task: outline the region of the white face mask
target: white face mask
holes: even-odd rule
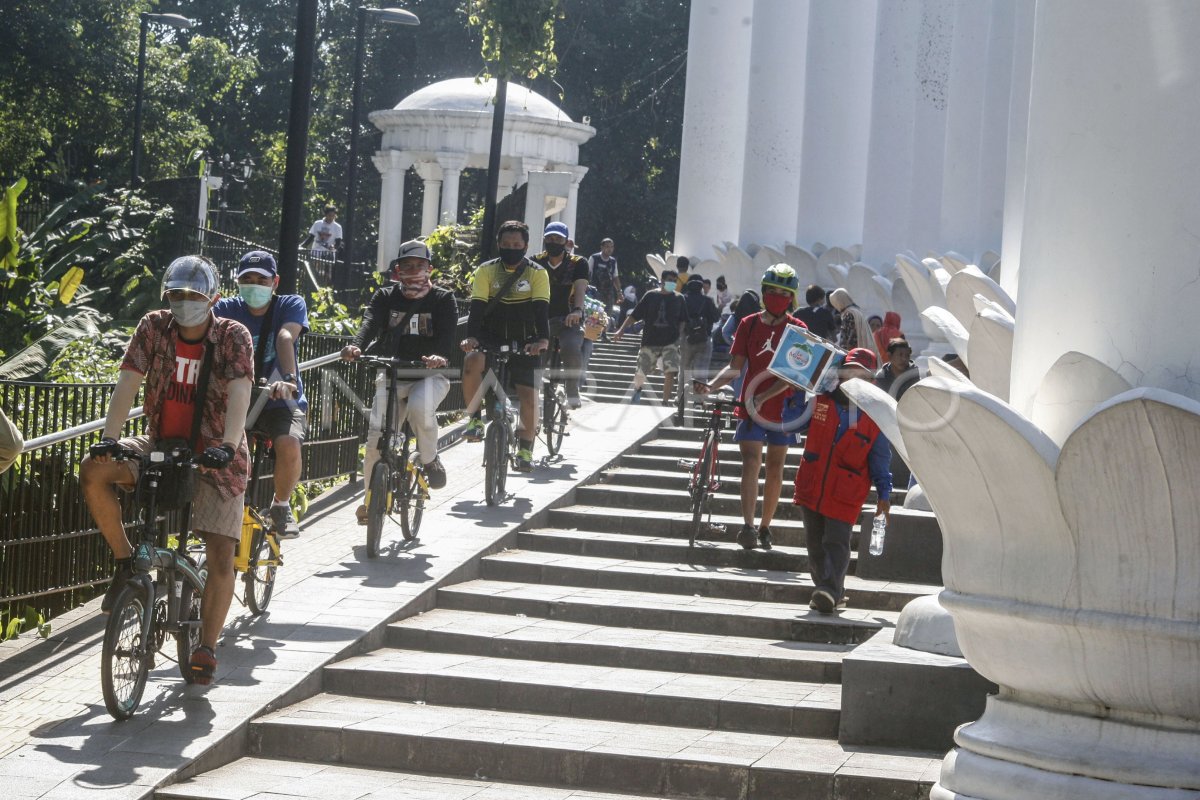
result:
[[[180,301],[169,301],[170,309],[175,320],[181,327],[194,327],[204,323],[209,313],[209,302],[205,300],[184,300]]]

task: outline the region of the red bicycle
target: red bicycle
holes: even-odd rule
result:
[[[692,522],[689,543],[689,554],[693,548],[703,528],[711,529],[711,500],[720,487],[721,479],[719,446],[720,434],[725,425],[723,412],[734,405],[733,396],[725,394],[715,394],[702,397],[702,404],[710,410],[708,424],[705,432],[699,459],[694,462],[680,462],[692,470],[688,488],[692,503]]]

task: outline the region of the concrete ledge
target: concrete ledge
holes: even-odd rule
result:
[[[998,687],[975,672],[964,659],[921,652],[897,646],[893,642],[894,629],[886,628],[844,658],[842,668],[842,707],[838,742],[845,745],[912,748],[946,752],[954,747],[953,735],[958,726],[978,719],[983,713],[987,695],[998,691]]]
[[[941,571],[942,551],[942,534],[936,517],[931,513],[903,508],[893,505],[883,553],[878,556],[871,556],[868,549],[870,532],[874,519],[874,510],[864,511],[860,518],[861,534],[858,545],[858,555],[855,574],[861,578],[873,580],[899,581],[943,586]]]

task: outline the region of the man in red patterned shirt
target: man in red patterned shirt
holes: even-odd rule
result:
[[[80,480],[87,505],[117,559],[116,574],[101,608],[107,614],[132,566],[132,548],[122,525],[120,501],[113,487],[131,491],[137,483],[137,461],[111,459],[122,447],[146,454],[155,442],[170,438],[188,439],[191,451],[202,454],[202,466],[192,505],[191,521],[194,532],[205,540],[208,572],[201,609],[201,644],[191,656],[190,665],[196,683],[209,684],[216,669],[215,647],[229,608],[234,588],[233,558],[240,535],[244,494],[248,480],[249,460],[244,431],[254,372],[252,338],[241,322],[214,317],[211,308],[219,298],[216,272],[211,263],[199,256],[185,256],[170,263],[162,281],[162,295],[171,309],[151,312],[141,319],[127,349],[106,418],[103,438],[81,465]],[[117,441],[142,382],[149,434]],[[196,397],[202,362],[207,349],[213,348],[206,396]],[[190,441],[196,412],[202,413],[198,441]]]

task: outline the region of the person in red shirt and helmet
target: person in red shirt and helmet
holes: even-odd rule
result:
[[[809,607],[827,615],[846,605],[844,583],[849,564],[851,527],[857,522],[873,482],[878,494],[877,513],[889,517],[892,482],[890,470],[891,447],[875,422],[851,403],[841,387],[851,380],[873,381],[878,359],[873,352],[864,348],[850,350],[838,372],[839,385],[834,390],[820,393],[811,402],[803,460],[796,476],[794,502],[802,511],[806,535],[810,573],[815,586]]]

